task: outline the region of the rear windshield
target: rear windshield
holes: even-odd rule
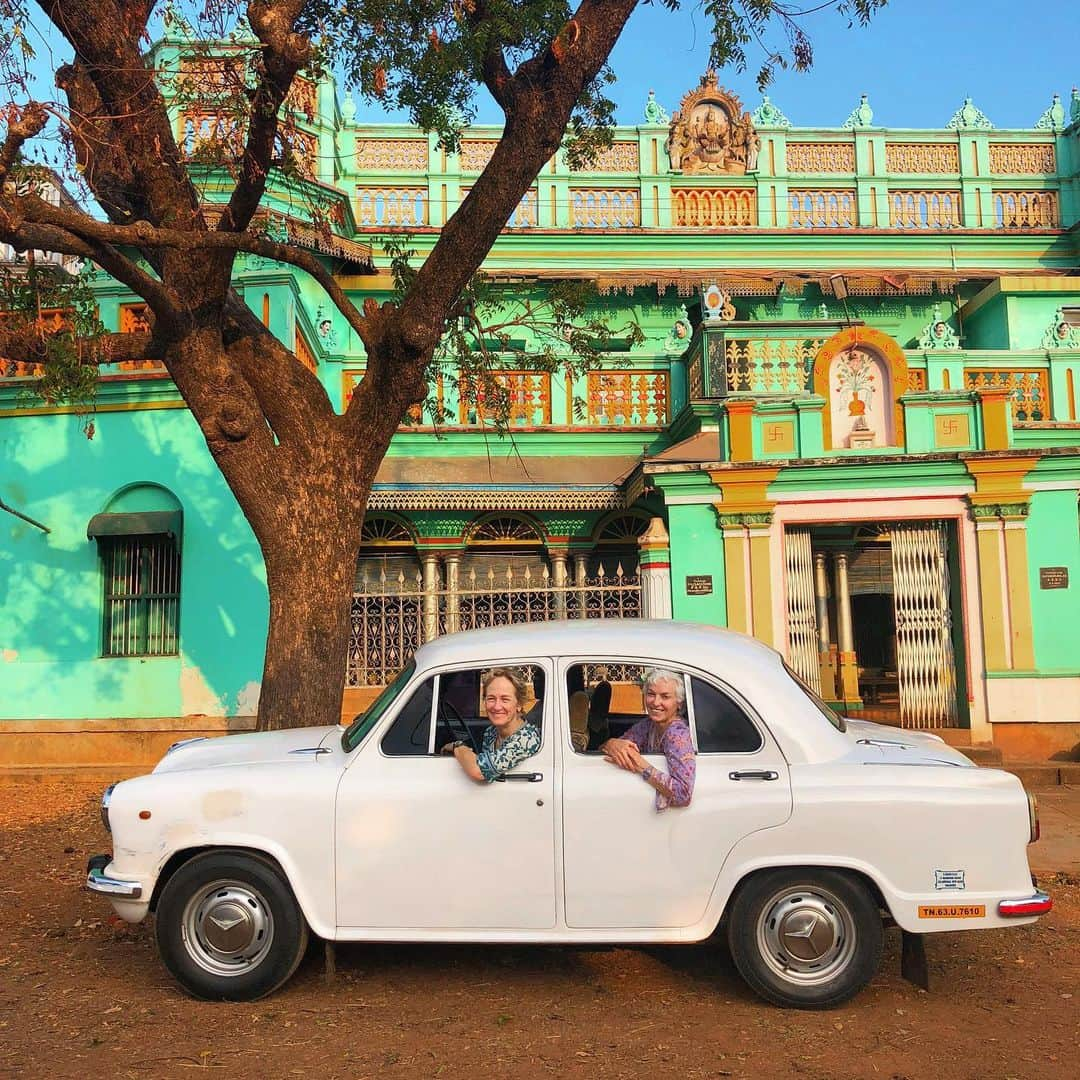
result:
[[[792,679],[796,682],[799,687],[831,724],[841,732],[846,731],[846,724],[844,718],[827,705],[825,701],[784,661],[783,666]]]
[[[415,661],[411,662],[391,681],[366,710],[355,718],[342,735],[342,747],[347,752],[351,751],[371,729],[395,699],[402,688],[408,683],[415,671]]]

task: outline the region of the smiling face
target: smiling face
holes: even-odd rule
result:
[[[497,728],[502,728],[516,721],[520,712],[514,683],[502,676],[497,676],[489,681],[485,692],[484,703],[487,719]]]
[[[648,716],[651,721],[663,727],[678,717],[679,707],[676,685],[671,679],[661,678],[652,681],[647,684],[644,691],[645,707]]]

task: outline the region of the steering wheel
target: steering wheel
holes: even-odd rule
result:
[[[444,699],[440,704],[439,708],[438,719],[444,722],[455,740],[467,743],[476,754],[480,752],[472,732],[456,708],[449,701]]]

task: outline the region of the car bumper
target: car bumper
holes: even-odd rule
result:
[[[108,876],[104,872],[111,860],[108,855],[95,855],[88,860],[86,888],[91,891],[120,899],[137,900],[142,898],[142,886],[139,882],[119,879]]]
[[[1004,917],[1030,917],[1045,914],[1051,910],[1053,905],[1051,897],[1046,893],[1037,889],[1032,895],[1026,897],[1002,900],[998,904],[998,915]]]

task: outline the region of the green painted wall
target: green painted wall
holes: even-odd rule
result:
[[[208,454],[196,425],[184,410],[99,413],[94,440],[88,442],[75,415],[0,418],[0,454],[6,464],[0,482],[0,498],[50,528],[49,535],[6,513],[0,513],[0,713],[4,718],[115,717],[245,714],[255,711],[251,685],[260,682],[268,608],[264,570],[257,542]],[[184,511],[179,658],[101,658],[102,586],[97,543],[86,539],[87,523],[127,485],[153,482],[171,491]]]
[[[725,626],[727,622],[723,535],[717,524],[716,514],[710,504],[700,505],[673,505],[668,507],[672,585],[673,615],[675,619]],[[687,575],[712,575],[713,593],[705,596],[689,596],[686,591]]]
[[[1072,672],[1080,672],[1080,639],[1076,630],[1080,625],[1080,528],[1078,524],[1077,490],[1037,491],[1032,496],[1027,526],[1027,534],[1034,644],[1037,669],[1041,671],[1066,670]],[[1065,589],[1044,589],[1040,587],[1040,567],[1066,567],[1070,585]]]

